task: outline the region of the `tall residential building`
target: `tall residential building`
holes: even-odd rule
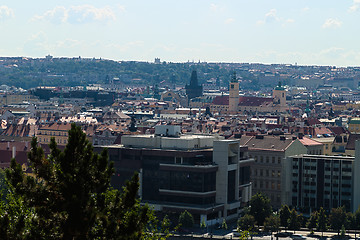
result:
[[[283,169],[286,175],[284,181],[285,203],[298,208],[303,212],[310,212],[318,209],[322,207],[326,210],[330,211],[331,209],[344,206],[346,211],[356,211],[360,205],[360,161],[359,157],[360,151],[360,142],[357,142],[357,157],[314,155],[309,155],[305,154],[288,157]]]

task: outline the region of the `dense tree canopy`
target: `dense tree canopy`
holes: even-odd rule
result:
[[[263,225],[264,221],[268,217],[272,214],[272,210],[270,202],[270,199],[265,195],[261,193],[257,193],[251,198],[250,203],[250,209],[249,214],[253,216],[258,225]]]
[[[6,175],[9,187],[9,193],[6,202],[2,202],[0,209],[1,236],[8,236],[8,238],[25,239],[142,239],[152,213],[147,206],[141,206],[137,197],[139,185],[138,173],[134,175],[121,192],[110,188],[110,178],[114,171],[112,164],[108,160],[106,149],[100,154],[95,153],[91,144],[87,139],[81,128],[73,124],[69,134],[68,144],[62,152],[58,148],[53,138],[50,144],[50,155],[46,157],[42,148],[38,146],[36,138],[33,139],[28,157],[33,171],[34,176],[25,175],[20,165],[13,159],[11,163],[11,168],[6,171]]]

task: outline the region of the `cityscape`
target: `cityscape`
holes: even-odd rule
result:
[[[6,1],[0,4],[0,125],[0,239],[58,239],[181,240],[185,239],[298,240],[360,240],[360,60],[359,33],[355,24],[359,22],[360,1],[265,1],[219,1],[122,1],[66,0],[58,3],[41,0],[37,2]]]

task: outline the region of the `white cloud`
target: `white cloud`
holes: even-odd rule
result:
[[[328,18],[322,26],[324,28],[337,28],[341,27],[342,23],[340,20],[332,18]]]
[[[233,18],[229,18],[225,20],[225,24],[231,24],[235,22],[235,19]]]
[[[353,5],[348,8],[349,12],[353,12],[357,11],[360,7],[360,0],[353,0]]]
[[[102,8],[97,8],[91,5],[80,5],[78,6],[73,6],[66,8],[62,6],[58,6],[53,9],[47,11],[42,15],[38,15],[33,18],[35,20],[43,20],[48,21],[59,24],[59,23],[63,23],[67,22],[72,23],[84,23],[96,21],[113,21],[117,18],[114,12],[108,5]],[[119,9],[121,9],[119,5]]]
[[[213,12],[220,12],[224,11],[224,7],[213,3],[211,3],[210,6],[210,11]]]
[[[14,11],[10,8],[4,5],[3,5],[1,6],[0,7],[0,20],[4,20],[9,19],[14,17]]]
[[[280,24],[284,27],[296,21],[293,19],[286,19],[279,17],[276,9],[272,9],[264,15],[264,19],[260,20],[257,21],[257,25],[261,25],[273,23],[282,23]]]
[[[47,11],[42,15],[41,16],[37,15],[32,19],[37,20],[44,20],[49,21],[53,23],[58,24],[66,22],[68,16],[66,8],[62,6],[56,6],[55,8]]]
[[[295,22],[295,20],[293,19],[287,19],[284,21],[283,22],[282,26],[285,27],[288,25],[289,25]]]
[[[267,13],[265,15],[265,22],[273,22],[278,21],[280,20],[278,16],[277,15],[277,11],[276,9],[272,9]]]
[[[302,11],[304,13],[309,11],[311,9],[308,7],[303,7],[305,8],[301,9],[301,13]]]

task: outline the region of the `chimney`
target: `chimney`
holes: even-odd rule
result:
[[[16,156],[16,148],[14,145],[12,148],[12,158],[15,158]]]

